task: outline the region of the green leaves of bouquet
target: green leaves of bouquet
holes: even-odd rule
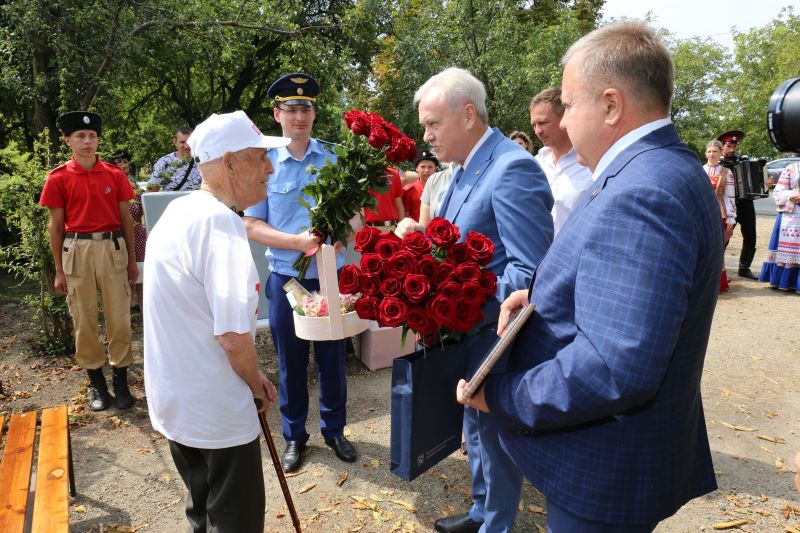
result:
[[[345,243],[353,231],[349,221],[363,208],[375,206],[376,201],[369,191],[386,192],[388,185],[386,174],[388,163],[398,164],[414,158],[417,150],[415,143],[395,126],[376,113],[368,113],[358,110],[352,110],[343,114],[349,133],[343,144],[335,146],[336,162],[327,161],[322,168],[308,166],[307,173],[317,176],[315,182],[304,187],[302,192],[313,200],[310,204],[301,197],[300,203],[309,210],[311,232],[325,241],[329,238],[332,244],[338,241]],[[300,279],[304,277],[316,248],[300,254],[294,264]]]

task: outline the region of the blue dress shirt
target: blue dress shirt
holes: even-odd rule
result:
[[[313,207],[314,201],[302,192],[303,187],[313,182],[316,178],[305,171],[309,164],[321,169],[327,160],[336,161],[336,155],[326,147],[324,143],[312,138],[303,160],[296,160],[285,147],[268,150],[268,155],[276,172],[270,176],[267,188],[269,198],[244,210],[245,215],[262,219],[275,228],[286,233],[297,234],[310,228],[309,211],[300,204],[300,196]],[[292,266],[300,253],[296,250],[292,250],[269,247],[265,254],[271,270],[284,275],[297,276],[299,272]],[[318,278],[316,261],[312,260],[305,277],[311,279]],[[337,270],[344,266],[344,250],[337,253]]]

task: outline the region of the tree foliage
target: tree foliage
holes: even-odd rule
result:
[[[458,66],[469,70],[484,83],[487,91],[487,104],[491,123],[504,131],[515,129],[529,129],[528,104],[531,97],[544,88],[559,84],[561,74],[560,57],[578,37],[596,26],[602,2],[596,0],[567,2],[554,0],[543,2],[503,0],[469,0],[462,2],[434,2],[423,0],[403,0],[396,5],[391,30],[381,40],[381,47],[373,63],[373,84],[356,97],[382,113],[393,118],[401,128],[421,139],[421,132],[412,103],[415,91],[427,78],[449,66]]]

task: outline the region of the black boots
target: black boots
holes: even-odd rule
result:
[[[89,408],[94,411],[102,411],[109,408],[111,400],[104,375],[102,368],[91,370],[87,370],[91,384],[88,392],[89,402]],[[127,382],[127,367],[121,368],[113,367],[113,385],[115,400],[115,406],[122,411],[133,407],[134,399],[129,390]]]
[[[134,400],[128,387],[127,378],[127,367],[118,368],[114,366],[113,371],[113,381],[112,379],[115,399],[115,404],[118,409],[123,410],[129,409],[133,406]]]
[[[101,411],[106,410],[110,406],[111,398],[109,394],[102,367],[97,369],[87,370],[90,380],[90,386],[88,392],[89,408],[94,411]]]

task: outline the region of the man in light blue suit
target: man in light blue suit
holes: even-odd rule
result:
[[[677,511],[686,501],[716,489],[700,394],[703,365],[718,289],[723,247],[718,205],[697,158],[680,140],[668,117],[674,83],[671,56],[660,39],[645,23],[628,21],[608,25],[581,38],[565,55],[562,100],[567,107],[562,122],[578,154],[579,161],[595,173],[595,185],[574,212],[535,271],[529,299],[537,308],[515,343],[505,374],[489,376],[469,405],[497,416],[503,445],[526,476],[547,498],[549,532],[651,532],[659,521]],[[510,312],[528,303],[528,291],[517,291],[502,305],[499,332],[503,330]]]
[[[495,245],[494,257],[488,267],[498,275],[497,296],[484,306],[485,321],[463,339],[468,374],[473,372],[494,340],[500,302],[513,291],[528,286],[532,272],[552,241],[553,225],[550,213],[553,201],[546,177],[531,155],[496,129],[489,128],[485,103],[486,93],[482,83],[464,69],[450,68],[429,79],[417,92],[414,101],[419,107],[419,119],[425,130],[424,140],[429,143],[440,160],[454,162],[453,176],[439,208],[439,214],[459,227],[462,240],[471,229],[490,237]],[[466,407],[464,418],[464,431],[469,456],[474,504],[469,513],[439,520],[435,525],[436,531],[457,532],[508,532],[513,525],[521,490],[521,473],[500,446],[494,417]]]

